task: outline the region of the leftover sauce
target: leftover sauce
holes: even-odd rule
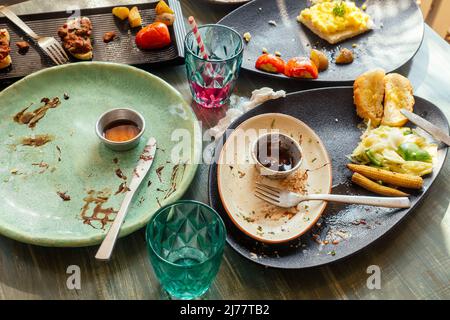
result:
[[[266,141],[262,141],[258,142],[257,149],[257,158],[260,163],[265,167],[275,171],[283,172],[291,170],[296,164],[294,159],[290,151],[286,148],[282,147],[281,142],[275,143],[269,139]]]
[[[104,132],[104,136],[107,140],[115,142],[124,142],[129,141],[133,139],[138,136],[141,130],[138,125],[134,122],[130,120],[118,120],[112,122],[105,127]]]

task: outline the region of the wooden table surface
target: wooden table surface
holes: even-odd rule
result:
[[[205,299],[432,299],[450,299],[450,169],[448,158],[442,172],[422,204],[403,222],[379,242],[352,257],[332,265],[300,271],[288,271],[264,268],[242,257],[227,246],[219,274]],[[144,232],[141,230],[118,242],[113,261],[109,263],[98,263],[94,258],[96,247],[75,249],[53,248],[43,248],[20,243],[0,236],[0,299],[168,299],[167,295],[161,289],[149,263],[145,245]],[[399,71],[411,79],[417,94],[435,103],[450,119],[450,47],[427,26],[424,42],[417,56]],[[109,0],[59,1],[34,0],[14,7],[17,13],[26,13],[65,10],[71,5],[89,7],[131,3],[140,1]],[[254,89],[266,86],[291,92],[308,88],[299,84],[259,78],[243,71],[238,84],[236,94],[248,96]],[[181,0],[185,16],[193,14],[200,23],[216,22],[231,9],[222,6],[210,5],[198,0]],[[187,100],[191,100],[183,66],[179,66],[153,72],[176,87]],[[208,166],[202,165],[199,169],[195,180],[185,198],[207,202],[207,182]],[[66,270],[69,265],[78,265],[81,269],[81,290],[69,290],[66,285],[67,277]],[[369,290],[366,285],[368,275],[365,270],[371,265],[378,265],[381,269],[381,290]],[[196,111],[205,128],[215,124],[221,115],[220,111]]]

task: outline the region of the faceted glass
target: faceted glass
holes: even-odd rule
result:
[[[219,269],[225,244],[226,232],[224,224],[219,215],[211,208],[204,204],[193,201],[180,201],[171,205],[161,208],[154,216],[148,224],[146,234],[148,252],[154,271],[162,286],[171,296],[181,299],[193,299],[201,296],[208,290]]]
[[[185,39],[185,55],[187,76],[193,98],[200,106],[207,108],[217,108],[227,103],[234,89],[241,67],[243,55],[243,43],[242,38],[239,33],[228,27],[220,25],[205,25],[198,28],[200,34],[202,38],[208,58],[207,60],[201,55],[199,46],[193,32],[188,33]]]

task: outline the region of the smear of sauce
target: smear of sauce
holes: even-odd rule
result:
[[[183,179],[186,168],[186,164],[182,164],[178,164],[173,167],[170,182],[170,187],[167,191],[164,197],[164,200],[170,197],[172,194],[176,192],[177,188],[177,182]]]
[[[153,160],[153,156],[151,155],[150,154],[154,145],[146,145],[144,149],[142,154],[140,155],[140,159],[145,161],[149,161]]]
[[[70,201],[71,199],[71,197],[66,193],[68,192],[62,192],[58,191],[57,193],[63,201]]]
[[[85,203],[81,211],[81,217],[84,224],[87,224],[96,229],[104,229],[107,224],[114,221],[115,215],[118,212],[111,207],[107,208],[102,208],[108,200],[110,196],[110,192],[108,190],[100,191],[90,190],[85,198],[83,199]],[[91,204],[96,205],[91,211]]]
[[[45,116],[48,110],[58,107],[60,104],[60,100],[57,96],[51,99],[47,98],[42,98],[41,103],[45,104],[30,112],[28,110],[32,104],[20,111],[15,115],[14,114],[13,120],[18,123],[26,125],[30,128],[34,128],[39,121]]]
[[[53,138],[52,136],[47,134],[42,134],[44,135],[37,135],[34,137],[26,137],[22,138],[21,143],[22,145],[26,146],[39,147],[44,145],[53,140]]]
[[[56,147],[58,154],[58,162],[61,162],[61,156],[62,152],[60,147],[58,146],[56,146]]]
[[[127,185],[126,182],[124,182],[120,184],[118,189],[115,193],[115,195],[117,195],[121,193],[125,193],[129,191],[131,191]]]
[[[127,180],[127,177],[125,176],[120,168],[118,168],[118,170],[117,168],[115,172],[117,176],[117,177],[121,178],[119,179]]]
[[[160,166],[160,167],[156,169],[156,173],[160,182],[162,182],[162,172],[164,168],[164,166]]]
[[[49,167],[49,164],[46,163],[42,161],[39,163],[32,163],[33,166],[37,166],[38,167],[43,169],[38,173],[40,174],[44,173]]]

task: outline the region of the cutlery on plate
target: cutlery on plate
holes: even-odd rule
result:
[[[130,205],[134,195],[152,166],[153,161],[156,151],[156,145],[157,143],[155,138],[150,138],[147,143],[141,156],[137,166],[134,171],[132,180],[128,188],[129,189],[115,218],[113,223],[110,228],[97,253],[95,258],[99,260],[106,261],[110,260],[115,244],[120,232],[121,227],[127,214]]]
[[[405,109],[401,109],[401,113],[411,122],[415,124],[430,134],[436,139],[444,143],[448,146],[450,146],[450,137],[448,133],[421,117]]]
[[[49,56],[53,62],[57,65],[61,65],[67,63],[69,59],[65,51],[59,42],[53,37],[43,37],[38,35],[23,21],[12,11],[6,6],[0,5],[0,13],[4,14],[8,19],[12,22],[30,37],[36,41],[37,43],[47,56]]]
[[[262,200],[277,206],[285,208],[289,208],[297,206],[299,203],[307,201],[317,201],[315,200],[352,204],[357,204],[374,206],[392,208],[409,208],[411,205],[410,200],[406,197],[378,197],[356,196],[325,194],[320,194],[302,195],[284,190],[271,186],[259,183],[256,184],[255,196]]]

